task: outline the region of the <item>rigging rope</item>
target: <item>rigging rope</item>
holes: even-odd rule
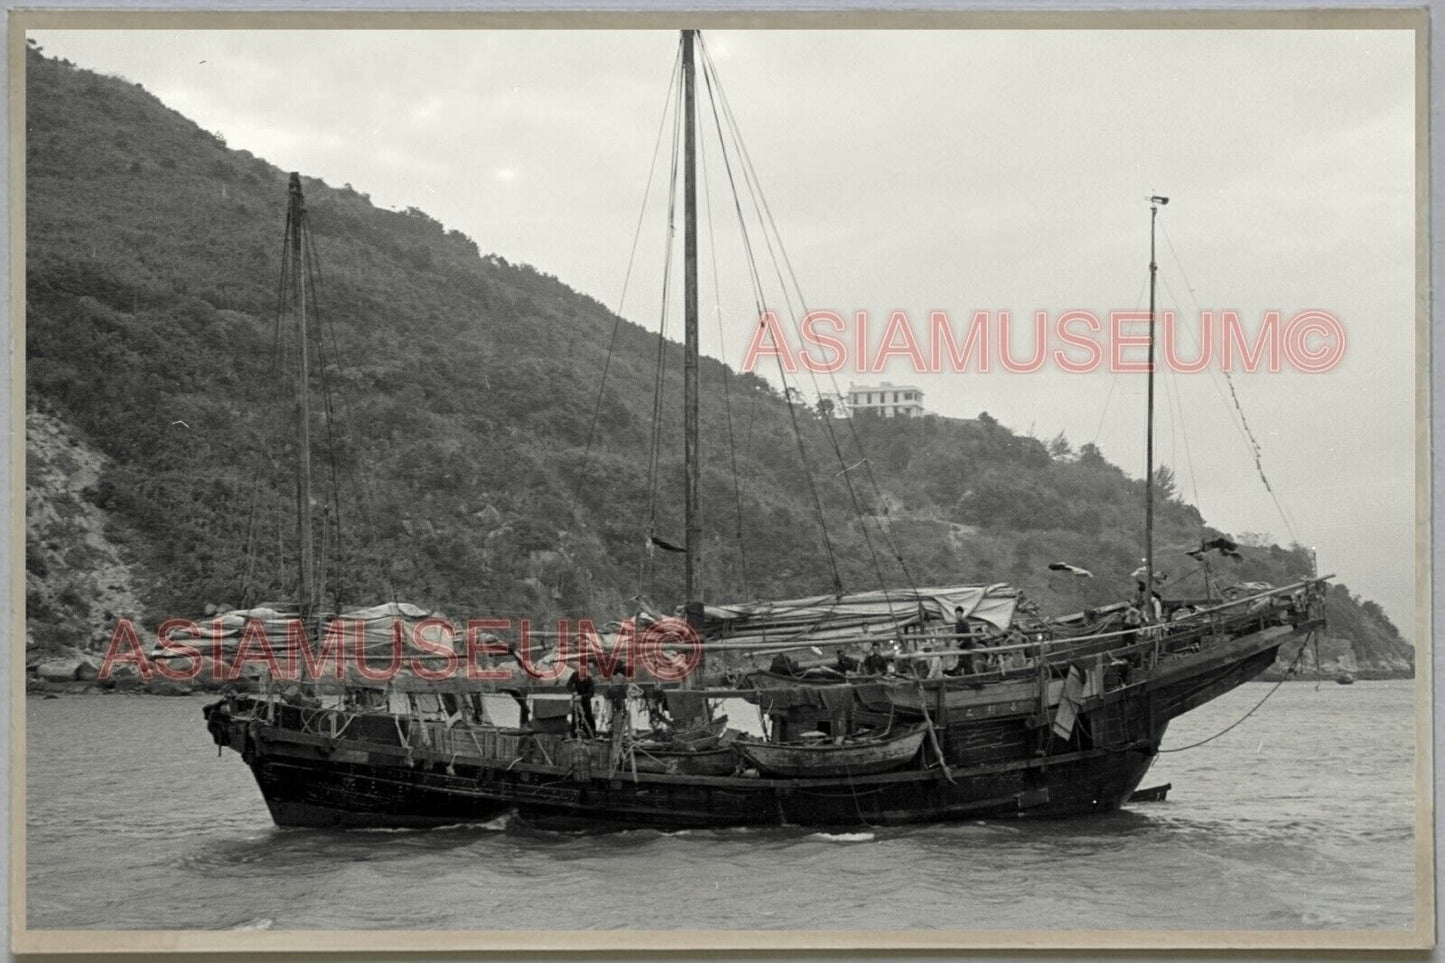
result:
[[[335,513],[334,528],[334,544],[339,556],[342,536],[342,522],[334,427],[333,397],[327,371],[319,290],[317,286],[317,273],[315,246],[308,220],[302,213],[303,264],[311,289],[314,324],[307,327],[314,331],[315,365],[319,372],[322,388],[324,417],[327,445],[326,455],[331,485],[331,502],[323,507],[321,541],[322,545],[321,586],[327,583],[327,571],[325,546],[328,530],[333,527],[326,522],[333,509]],[[340,596],[338,592],[337,609],[341,608]]]
[[[791,313],[794,305],[782,275],[784,266],[799,300],[799,309],[806,307],[807,303],[758,177],[720,78],[717,82],[717,100],[732,132],[746,184],[750,192],[787,307]],[[887,581],[883,576],[867,532],[866,520],[857,501],[851,478],[845,473],[851,500],[867,545],[874,558],[874,567],[882,590],[887,594]],[[880,524],[879,529],[911,588],[916,589],[916,584],[889,527]],[[825,415],[823,419],[831,444],[842,468],[848,467],[837,441],[831,418]],[[888,512],[870,460],[865,460],[866,473],[884,515]],[[852,418],[847,418],[847,423],[859,456],[866,459],[866,453]],[[702,44],[706,76],[715,76],[715,70],[705,44]],[[823,397],[815,373],[810,368],[809,373],[816,395]],[[834,397],[842,397],[836,377],[829,371]],[[779,357],[779,364],[787,396],[786,380]],[[779,249],[774,253],[772,241],[775,236]],[[712,85],[710,81],[708,94],[712,99]],[[715,117],[718,108],[714,102]]]
[[[759,222],[763,229],[763,236],[788,311],[792,315],[795,310],[788,286],[783,277],[783,264],[786,264],[802,306],[806,304],[785,249],[743,140],[740,128],[731,112],[720,78],[716,78],[710,57],[704,48],[705,76],[709,78],[709,96],[714,112],[715,121],[726,117],[740,164]],[[845,471],[841,473],[847,486],[851,505],[857,518],[879,582],[886,596],[888,583],[883,574],[852,479],[846,474],[847,464],[837,440],[831,419],[824,414],[822,418],[834,454]],[[780,377],[784,386],[784,394],[789,404],[790,413],[794,418],[795,433],[798,430],[785,370],[779,357]],[[815,374],[810,371],[815,393],[822,397]],[[726,145],[719,122],[719,139],[724,145],[724,155],[726,158]],[[717,97],[713,98],[713,82],[717,85]],[[779,244],[776,252],[773,246],[774,236]],[[719,99],[723,110],[718,110]]]
[[[1179,420],[1180,435],[1183,440],[1195,508],[1199,511],[1202,526],[1203,514],[1199,492],[1197,474],[1192,456],[1192,450],[1187,429],[1187,420],[1184,413],[1181,387],[1175,384],[1172,393]],[[1168,383],[1175,375],[1172,375],[1164,380]]]
[[[722,131],[722,120],[726,113],[725,95],[718,86],[718,97],[714,97],[715,71],[705,45],[700,43],[704,79],[713,111],[713,117],[742,235],[754,289],[755,306],[761,323],[763,312],[762,288],[744,215],[726,139]],[[794,402],[787,384],[786,372],[780,355],[777,360],[785,401],[808,488],[821,532],[824,549],[836,593],[843,594],[843,585],[811,463],[803,439]],[[737,139],[736,126],[730,122],[729,126]],[[771,244],[764,230],[764,241],[768,243],[771,253]],[[718,110],[719,97],[723,103],[723,111]],[[743,166],[745,180],[748,170]]]
[[[744,538],[744,519],[740,473],[737,458],[730,389],[731,368],[724,362],[722,366],[723,394],[736,513],[736,536],[742,575],[744,593],[751,598],[752,592],[748,569],[746,548]],[[700,150],[704,199],[708,225],[709,252],[713,275],[714,311],[718,329],[718,352],[724,355],[726,342],[723,322],[716,254],[714,223],[706,158],[707,150]]]
[[[1159,749],[1158,753],[1167,753],[1180,752],[1199,747],[1224,735],[1238,726],[1255,713],[1288,679],[1294,672],[1305,650],[1308,639],[1300,647],[1294,659],[1283,676],[1250,710],[1229,726],[1206,738],[1184,746],[1168,749]],[[1314,634],[1312,629],[1310,635]]]
[[[320,375],[324,405],[330,495],[321,522],[321,585],[330,566],[326,549],[329,540],[336,550],[334,561],[340,564],[343,538],[340,469],[337,458],[336,399],[339,394],[347,428],[346,439],[355,444],[355,436],[348,426],[354,424],[344,393],[333,392],[328,373],[331,366],[341,370],[339,341],[334,320],[321,310],[323,277],[320,259],[304,207],[296,225],[288,208],[280,258],[270,364],[272,380],[279,383],[283,380],[283,361],[291,355],[289,338],[283,340],[283,323],[287,313],[289,287],[301,286],[314,319],[298,335],[315,347],[313,365]],[[258,515],[263,468],[259,463],[252,477],[252,506],[247,526],[244,569],[241,586],[241,607],[249,607],[259,596],[252,593],[261,587],[256,578],[262,524]],[[279,500],[273,503],[277,540],[275,588],[284,594],[289,592],[282,513]],[[362,514],[374,543],[378,541],[369,487],[364,471],[354,471],[362,497]],[[269,429],[272,446],[285,445],[279,406],[268,406],[272,423]],[[302,273],[296,276],[292,269],[292,228],[300,235]],[[387,572],[381,575],[394,602],[397,595]],[[266,459],[273,471],[267,475],[269,485],[275,483],[275,457]],[[325,329],[330,331],[331,351],[328,364]],[[336,604],[341,605],[340,584],[336,586]],[[308,281],[311,291],[304,292]]]
[[[648,498],[646,516],[647,541],[639,566],[638,595],[645,592],[654,574],[653,559],[658,485],[660,468],[667,341],[666,336],[675,234],[676,199],[682,129],[681,116],[683,96],[679,85],[673,107],[673,129],[671,162],[659,326],[655,365],[648,477]]]
[[[677,80],[681,55],[681,39],[678,48],[670,77],[657,132],[652,159],[644,188],[642,201],[620,293],[598,387],[598,391],[590,421],[583,455],[574,485],[572,510],[575,514],[582,483],[585,479],[610,367],[623,318],[622,314],[632,274],[651,189],[666,123],[673,100],[672,90]]]
[[[276,288],[271,351],[271,377],[273,383],[279,383],[281,378],[283,348],[281,334],[286,305],[285,295],[290,263],[287,253],[290,248],[291,226],[291,212],[288,205],[280,254],[281,267]],[[254,550],[254,542],[248,533],[245,566],[242,583],[241,607],[249,607],[251,601],[252,577],[256,569],[259,552]],[[272,445],[277,444],[281,434],[280,420],[275,407],[269,405],[267,409],[271,422],[269,429]],[[261,466],[258,465],[252,481],[252,523],[256,517],[261,485]],[[278,574],[278,586],[285,586],[284,564],[278,553],[278,564],[282,566]],[[279,547],[280,519],[278,513],[277,519]],[[266,459],[271,467],[275,468],[274,459]],[[268,481],[275,481],[273,474],[268,476]],[[264,429],[260,432],[264,438],[268,431]]]
[[[321,261],[317,253],[308,218],[303,218],[304,237],[317,325],[318,363],[322,360],[324,349],[323,327],[331,338],[331,364],[339,372],[343,370],[339,340],[334,317],[321,312],[321,293],[324,283]],[[322,379],[325,392],[328,448],[333,487],[333,499],[337,506],[335,542],[339,560],[342,547],[342,531],[340,507],[341,493],[335,454],[336,446],[333,434],[334,411],[333,396],[322,363]],[[351,474],[360,495],[362,517],[371,545],[380,545],[380,540],[369,473],[364,469],[365,460],[357,458]],[[357,421],[345,392],[338,392],[345,430],[344,439],[355,451],[360,447],[355,428]],[[388,567],[378,572],[392,602],[398,602],[398,595]],[[415,545],[408,539],[408,548],[414,568],[418,567]],[[336,600],[340,609],[342,598],[338,584]]]
[[[251,494],[251,505],[248,515],[247,530],[243,555],[245,563],[242,579],[240,604],[242,608],[249,608],[251,603],[251,591],[253,574],[255,569],[256,554],[254,550],[259,504],[261,465],[258,463],[252,475]]]
[[[1099,421],[1092,442],[1096,447],[1106,419],[1108,408],[1119,379],[1119,371],[1113,370],[1109,388],[1101,411]],[[1135,301],[1134,310],[1136,314],[1143,302],[1144,293],[1148,285],[1147,272]]]
[[[1258,474],[1293,542],[1298,544],[1299,540],[1288,516],[1263,468],[1262,449],[1249,424],[1230,372],[1221,366],[1221,371],[1228,389],[1233,408],[1238,414],[1239,424],[1253,457]],[[1161,224],[1161,229],[1197,315],[1203,316],[1193,287],[1184,269],[1166,226]],[[1211,377],[1218,391],[1218,383],[1210,369]],[[1196,339],[1196,344],[1202,351],[1203,347]],[[1171,299],[1174,293],[1169,289]],[[1168,290],[1167,279],[1164,284]]]

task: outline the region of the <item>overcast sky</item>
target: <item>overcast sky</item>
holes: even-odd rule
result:
[[[976,310],[1127,310],[1143,305],[1148,256],[1148,194],[1171,196],[1160,216],[1160,304],[1196,327],[1199,309],[1236,308],[1252,327],[1264,310],[1324,309],[1341,319],[1350,338],[1344,363],[1328,374],[1235,374],[1235,385],[1293,535],[1261,483],[1218,374],[1170,375],[1161,383],[1158,453],[1213,525],[1318,547],[1321,567],[1383,604],[1407,636],[1414,636],[1414,38],[1404,31],[1138,31],[719,31],[705,36],[809,306],[870,313],[877,333],[892,309],[908,310],[921,334],[930,309],[964,320]],[[530,263],[611,306],[617,306],[676,52],[677,34],[659,31],[44,31],[33,34],[49,54],[138,82],[200,125],[277,165],[368,193],[381,207],[417,207],[511,261]],[[837,381],[917,383],[930,411],[967,418],[986,410],[1013,429],[1096,444],[1133,474],[1142,474],[1144,376],[1057,372],[917,375],[900,366],[881,376],[841,372]],[[705,246],[704,301],[721,309],[724,331],[705,313],[703,350],[738,366],[752,325],[753,304],[716,146],[705,146],[722,281],[715,294]],[[664,152],[623,314],[656,329],[662,260]]]

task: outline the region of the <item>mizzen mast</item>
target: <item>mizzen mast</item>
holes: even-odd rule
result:
[[[1149,326],[1146,449],[1144,592],[1143,602],[1146,613],[1152,617],[1153,609],[1154,573],[1153,550],[1155,375],[1156,336],[1155,331],[1157,266],[1155,242],[1155,230],[1158,208],[1168,203],[1168,197],[1155,195],[1150,197],[1151,222],[1149,276]]]
[[[302,247],[302,220],[305,210],[299,174],[293,171],[290,176],[287,221],[287,239],[292,279],[292,309],[296,333],[296,414],[297,472],[296,485],[299,558],[298,606],[303,621],[310,618],[316,606],[312,512],[308,341],[307,337],[305,275]]]

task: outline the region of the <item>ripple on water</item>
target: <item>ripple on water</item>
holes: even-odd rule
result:
[[[818,832],[809,834],[809,838],[833,842],[848,843],[873,841],[877,836],[871,832],[838,832],[832,833]]]
[[[1287,685],[1242,727],[1199,750],[1162,756],[1147,782],[1174,784],[1168,801],[1092,817],[1046,822],[1004,821],[858,829],[746,828],[684,830],[556,831],[505,817],[488,824],[396,832],[281,830],[272,825],[248,770],[230,753],[218,760],[191,702],[153,699],[62,699],[28,704],[27,841],[30,925],[37,927],[152,928],[610,928],[614,927],[1073,928],[1405,928],[1411,924],[1413,885],[1413,747],[1400,741],[1414,715],[1410,687],[1361,683],[1338,692]],[[1263,690],[1251,684],[1171,725],[1172,745],[1217,733],[1257,701]]]

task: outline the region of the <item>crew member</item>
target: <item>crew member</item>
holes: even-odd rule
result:
[[[960,671],[965,674],[975,674],[980,671],[977,658],[972,652],[977,646],[977,642],[968,624],[964,609],[960,606],[955,608],[955,633],[957,637],[957,648],[966,654],[959,658]]]
[[[1163,621],[1163,603],[1162,596],[1155,590],[1147,589],[1145,581],[1138,581],[1136,585],[1137,593],[1135,605],[1140,609],[1145,621],[1157,623]]]
[[[567,683],[567,688],[573,695],[574,704],[579,711],[574,711],[572,722],[573,735],[594,736],[597,730],[592,701],[595,690],[595,683],[590,675],[574,670]]]
[[[891,661],[882,654],[881,645],[877,640],[871,643],[869,654],[863,659],[862,672],[867,675],[884,675]]]

